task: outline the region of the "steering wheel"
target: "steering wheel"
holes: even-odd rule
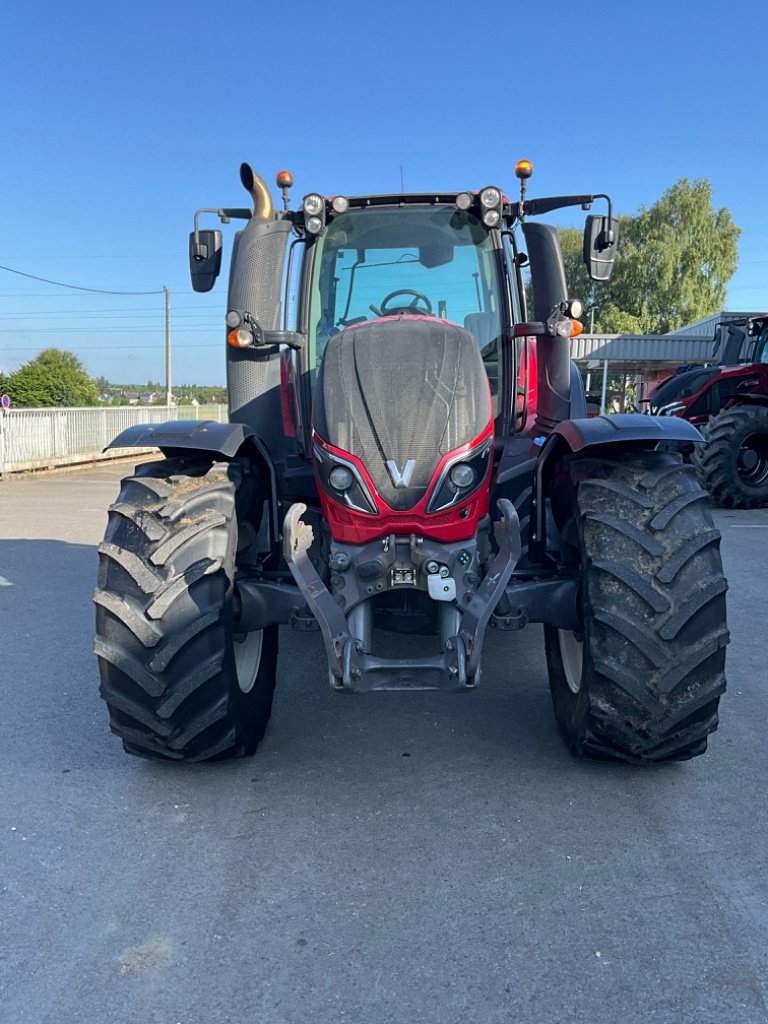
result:
[[[371,310],[378,316],[389,316],[403,313],[408,314],[418,314],[431,315],[433,311],[432,303],[425,294],[414,289],[405,289],[394,290],[386,295],[382,301],[380,309],[370,305]],[[412,296],[413,300],[410,304],[390,307],[387,305],[391,300],[404,295]],[[423,303],[425,308],[419,307],[418,301]]]

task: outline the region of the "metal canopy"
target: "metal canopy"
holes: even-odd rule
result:
[[[581,364],[594,361],[595,366],[606,361],[619,364],[616,369],[626,372],[639,372],[653,368],[661,368],[665,365],[675,366],[690,363],[705,362],[712,358],[713,338],[711,334],[703,336],[643,335],[582,334],[571,341],[571,358]]]

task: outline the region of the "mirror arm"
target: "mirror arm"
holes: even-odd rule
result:
[[[606,240],[610,245],[614,240],[612,228],[610,226],[613,222],[612,201],[610,196],[606,194],[595,194],[594,199],[602,198],[606,200],[608,209],[608,222],[609,226],[607,230],[607,236]]]
[[[232,219],[239,219],[250,220],[253,212],[249,209],[239,208],[200,208],[195,212],[194,219],[194,243],[197,250],[200,246],[199,231],[199,218],[201,213],[211,213],[218,216],[222,224],[227,224]],[[205,258],[199,252],[195,252],[195,259],[199,261]]]

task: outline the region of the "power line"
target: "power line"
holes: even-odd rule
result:
[[[0,321],[21,321],[22,326],[17,329],[29,329],[30,321],[57,320],[107,321],[112,320],[122,321],[157,320],[159,316],[159,311],[152,314],[137,314],[129,313],[120,315],[104,314],[89,310],[86,314],[71,312],[51,312],[47,311],[43,313],[19,313],[0,316]],[[174,321],[183,320],[193,320],[199,322],[224,323],[224,318],[213,313],[208,313],[199,315],[194,313],[175,314]]]
[[[24,311],[6,316],[0,317],[1,320],[11,317],[53,315],[59,314],[68,316],[78,314],[109,314],[126,313],[131,315],[148,312],[156,315],[158,311],[155,307],[138,307],[109,307],[103,310],[92,307],[85,309],[45,309],[38,313]],[[193,306],[175,306],[175,310],[194,311],[202,312],[204,314],[218,312],[218,307]]]
[[[75,290],[101,294],[122,295],[155,295],[164,294],[165,289],[150,291],[123,291],[99,289],[92,288],[65,283],[41,277],[20,271],[6,266],[0,265],[0,269],[27,278],[61,287],[69,288]]]
[[[84,334],[88,333],[111,334],[118,332],[125,333],[156,333],[165,329],[161,326],[155,326],[142,325],[123,327],[106,327],[102,328],[96,327],[37,327],[32,325],[24,327],[10,328],[4,327],[0,328],[0,333],[14,334],[77,333]],[[191,326],[178,328],[176,333],[183,334],[197,331],[209,333],[217,330],[216,325],[202,325],[197,327]]]
[[[143,349],[157,351],[157,345],[129,345],[112,344],[108,345],[86,346],[80,345],[76,346],[78,351],[105,351]],[[183,351],[194,348],[206,348],[211,349],[215,348],[219,349],[223,347],[223,342],[209,342],[207,343],[192,343],[185,345]],[[3,347],[3,353],[21,352],[27,354],[31,351],[27,348],[14,347]]]

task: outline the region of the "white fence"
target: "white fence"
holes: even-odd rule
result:
[[[18,409],[0,413],[0,475],[17,471],[67,465],[152,451],[153,449],[116,449],[103,453],[102,449],[124,429],[137,424],[162,422],[181,419],[209,419],[221,422],[227,419],[226,406],[209,406],[172,408],[160,407],[122,407]]]

